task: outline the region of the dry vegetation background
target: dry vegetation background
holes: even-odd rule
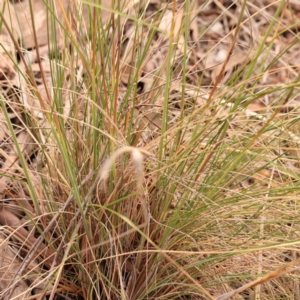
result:
[[[110,279],[117,287],[116,277],[123,277],[124,281],[121,285],[122,297],[115,291],[104,291],[101,299],[225,299],[234,294],[233,299],[300,299],[298,261],[299,222],[297,218],[299,209],[298,189],[300,128],[299,123],[299,97],[296,84],[299,77],[300,55],[299,29],[300,5],[297,0],[283,2],[270,0],[247,1],[238,33],[236,29],[243,1],[209,0],[190,1],[191,12],[188,35],[184,35],[183,25],[185,1],[121,1],[121,16],[102,9],[102,27],[119,19],[121,38],[113,35],[107,38],[120,47],[110,50],[111,55],[120,59],[118,86],[114,92],[107,86],[105,92],[114,94],[116,102],[107,101],[107,107],[99,107],[103,113],[112,109],[108,103],[117,103],[118,128],[129,128],[127,114],[133,114],[132,132],[137,137],[131,145],[155,157],[145,170],[147,176],[143,180],[149,199],[157,192],[152,184],[158,180],[150,168],[156,161],[161,131],[164,126],[164,86],[169,86],[169,127],[179,123],[183,110],[193,120],[180,126],[188,128],[181,137],[180,153],[188,145],[197,122],[208,122],[197,148],[215,153],[221,142],[217,141],[206,148],[211,135],[220,130],[214,125],[231,115],[235,97],[241,106],[234,118],[230,119],[227,132],[222,141],[235,141],[220,154],[209,170],[217,173],[222,166],[230,163],[231,154],[244,150],[248,136],[267,125],[272,128],[254,140],[244,166],[230,170],[232,175],[225,186],[214,177],[215,184],[209,181],[206,171],[201,169],[190,186],[190,176],[173,177],[178,184],[196,189],[203,183],[203,202],[212,209],[203,210],[202,221],[217,218],[207,228],[208,235],[203,238],[196,232],[189,232],[198,241],[193,248],[181,238],[177,241],[182,247],[181,259],[191,267],[180,275],[190,274],[194,281],[183,281],[188,285],[206,286],[202,296],[195,291],[188,296],[182,296],[184,288],[162,289],[142,298],[143,278],[143,268],[129,259],[122,261],[122,270],[111,275]],[[51,136],[50,116],[54,110],[53,100],[56,92],[58,79],[51,76],[58,68],[64,68],[60,89],[62,93],[58,116],[66,121],[65,137],[76,144],[78,171],[84,164],[86,180],[76,178],[83,185],[89,182],[87,156],[84,142],[74,134],[75,123],[71,116],[76,101],[74,118],[85,124],[87,102],[90,97],[89,81],[93,76],[93,71],[80,56],[74,54],[77,48],[84,49],[87,61],[96,61],[106,73],[111,71],[109,65],[105,65],[101,51],[94,57],[93,46],[87,33],[90,27],[89,16],[94,12],[77,1],[45,1],[54,5],[57,18],[67,29],[73,43],[65,39],[65,33],[57,25],[55,44],[49,38],[47,26],[47,10],[43,0],[21,1],[5,1],[1,0],[0,69],[1,108],[0,113],[0,222],[1,226],[0,271],[1,299],[43,299],[51,294],[52,299],[97,299],[89,296],[89,277],[71,270],[72,258],[55,256],[52,244],[61,250],[69,247],[60,223],[53,229],[48,225],[59,221],[53,217],[55,209],[67,209],[66,203],[72,201],[64,179],[63,159]],[[150,43],[142,45],[147,51],[139,71],[133,79],[134,60],[132,54],[136,46],[135,34],[145,37],[152,34],[150,26],[136,31],[136,19],[125,16],[135,16],[141,2],[145,8],[143,20],[150,25],[157,11],[163,12],[161,19],[154,24],[158,29]],[[166,83],[166,74],[170,43],[168,33],[175,14],[174,41],[171,82]],[[116,149],[127,145],[123,133],[117,130],[115,137]],[[62,271],[52,279],[51,273],[58,270],[62,260],[71,277],[61,277]],[[242,79],[238,76],[254,59],[256,63],[249,76]],[[169,215],[184,193],[180,189],[174,193]],[[139,82],[135,99],[127,92],[132,80]],[[117,117],[112,114],[104,126],[110,134]],[[50,194],[58,201],[49,211],[47,199]],[[129,188],[132,178],[125,173],[122,184]],[[282,97],[284,87],[294,85],[292,93]],[[281,9],[272,29],[266,34],[280,5]],[[223,253],[222,258],[211,264],[208,258]],[[136,226],[140,226],[148,218],[145,210]],[[127,250],[137,249],[133,236]],[[223,186],[210,199],[211,191],[218,185]],[[38,219],[39,230],[30,224],[31,219]],[[44,181],[51,183],[52,191],[45,191]],[[151,228],[154,232],[160,225],[152,219]],[[220,198],[229,199],[226,205],[216,204]],[[142,202],[130,216],[145,208]],[[170,129],[167,136],[171,141],[176,134]],[[279,193],[282,187],[290,187],[290,192]],[[111,1],[102,1],[103,7],[111,7]],[[36,195],[32,196],[28,178],[33,186]],[[267,51],[260,48],[261,42],[270,47]],[[251,219],[257,226],[247,225],[246,219]],[[88,242],[82,242],[81,249],[89,248]],[[52,243],[47,244],[40,236],[46,236]],[[73,272],[80,278],[80,283],[72,278]],[[181,102],[183,83],[185,103]],[[196,261],[205,261],[202,266],[196,266]],[[211,158],[208,153],[203,169]],[[265,275],[257,281],[256,273]],[[266,234],[269,247],[264,248]],[[31,11],[34,16],[34,31],[32,23]],[[272,162],[281,157],[275,167]],[[183,56],[187,62],[182,69]],[[158,243],[158,236],[150,237]],[[151,273],[152,279],[159,268]],[[79,26],[78,16],[83,16]],[[275,222],[277,218],[283,221],[279,224]],[[86,266],[87,274],[93,272]],[[234,254],[243,247],[238,256]]]

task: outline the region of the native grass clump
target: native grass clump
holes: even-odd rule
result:
[[[298,299],[300,295],[298,262],[299,210],[299,64],[298,17],[300,8],[295,2],[277,1],[132,1],[75,1],[72,5],[67,1],[24,0],[1,3],[0,67],[1,91],[0,125],[1,267],[1,299],[288,299]]]

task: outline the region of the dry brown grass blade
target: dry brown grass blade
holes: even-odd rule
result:
[[[30,249],[35,242],[36,242],[36,238],[25,229],[18,218],[13,213],[8,210],[4,208],[3,208],[1,209],[0,210],[0,224],[3,226],[8,226],[12,228],[13,229],[13,233],[12,238],[15,235],[16,238],[21,240],[23,242],[27,249]],[[37,251],[41,256],[45,258],[50,265],[53,261],[53,250],[48,246],[47,246],[43,243],[38,247]],[[28,251],[24,249],[25,254]]]
[[[288,273],[291,273],[300,269],[300,266],[295,267],[294,266],[300,263],[300,259],[297,259],[281,267],[276,270],[269,273],[262,277],[247,284],[246,284],[239,288],[235,290],[222,295],[217,297],[216,300],[225,300],[230,298],[246,290],[267,282],[277,277],[284,275]],[[291,267],[294,267],[294,268],[291,269]]]
[[[17,272],[15,277],[21,276],[35,256],[36,253],[40,247],[43,243],[43,239],[41,235],[39,238],[37,238],[26,255],[24,259]],[[55,225],[61,214],[61,213],[65,211],[66,209],[71,203],[73,199],[73,195],[71,194],[66,201],[60,211],[55,214],[43,232],[43,235],[46,236]],[[53,258],[52,262],[52,266],[54,267],[59,263],[61,259],[58,255],[58,253],[56,253],[56,254]],[[82,186],[92,178],[93,172],[91,172],[91,173],[87,175],[85,179],[82,181],[81,186]],[[14,285],[10,290],[10,295],[9,293],[8,298],[10,298],[13,293],[16,286]],[[63,244],[63,240],[61,244],[62,246]]]
[[[73,192],[67,188],[64,189],[64,196],[61,198],[56,197],[56,194],[53,197],[47,197],[46,192],[41,188],[38,197],[42,212],[47,211],[47,204],[53,201],[56,209],[56,201],[64,207],[58,212],[56,210],[46,214],[35,213],[34,209],[31,207],[31,198],[29,197],[26,185],[28,183],[24,180],[24,173],[20,165],[20,160],[15,149],[11,154],[6,147],[6,153],[2,155],[2,174],[8,178],[10,182],[2,182],[0,177],[0,184],[4,185],[3,201],[9,201],[9,205],[5,206],[9,212],[4,211],[9,220],[4,220],[2,215],[2,220],[5,232],[8,232],[13,240],[16,240],[25,247],[21,248],[20,253],[24,249],[30,248],[27,244],[25,234],[31,233],[33,235],[32,230],[27,228],[30,225],[26,224],[26,227],[20,218],[15,218],[9,215],[9,212],[16,216],[24,215],[24,208],[29,209],[31,218],[35,220],[36,215],[41,216],[42,229],[47,228],[30,244],[31,247],[16,273],[15,278],[30,277],[30,272],[27,273],[24,270],[28,264],[38,255],[35,251],[40,251],[45,246],[44,244],[48,237],[49,230],[56,226],[55,255],[47,277],[37,279],[46,282],[48,288],[53,281],[55,285],[50,292],[49,289],[43,288],[43,292],[38,295],[41,299],[45,293],[51,293],[51,297],[56,297],[58,292],[61,292],[60,287],[65,287],[65,293],[68,293],[71,289],[65,271],[68,272],[70,265],[74,266],[74,289],[71,290],[85,299],[96,296],[99,291],[103,293],[101,296],[112,300],[112,294],[117,300],[119,296],[124,298],[134,298],[137,292],[145,297],[152,297],[145,294],[145,291],[148,293],[149,291],[148,287],[156,289],[155,295],[160,298],[173,299],[176,292],[185,291],[185,285],[191,287],[187,293],[191,292],[192,296],[189,295],[192,298],[198,297],[200,299],[216,299],[212,295],[225,294],[218,297],[224,297],[233,292],[225,293],[234,290],[235,293],[238,289],[237,286],[248,289],[256,286],[261,286],[260,295],[261,298],[266,298],[266,288],[260,284],[265,283],[269,280],[273,281],[267,284],[272,290],[277,283],[273,279],[277,277],[270,270],[279,268],[283,264],[280,262],[275,267],[274,264],[270,268],[267,262],[275,262],[269,257],[266,256],[263,269],[254,273],[263,274],[270,272],[268,277],[262,282],[262,279],[246,284],[245,274],[254,274],[251,271],[253,269],[257,270],[256,259],[252,265],[245,265],[247,258],[241,258],[239,253],[236,253],[235,257],[228,257],[228,266],[226,266],[226,261],[219,264],[219,270],[216,273],[213,264],[209,265],[209,278],[213,278],[213,283],[211,284],[202,277],[207,275],[205,268],[202,268],[205,258],[202,257],[194,261],[201,266],[192,270],[189,265],[194,259],[193,257],[182,261],[180,253],[173,253],[159,243],[161,237],[152,231],[154,227],[159,231],[168,226],[164,223],[169,221],[164,219],[163,221],[155,216],[157,220],[151,214],[156,212],[151,210],[152,202],[157,201],[159,190],[160,179],[149,180],[149,186],[145,177],[149,176],[148,171],[151,175],[156,172],[151,169],[155,164],[155,159],[149,160],[149,167],[147,166],[147,172],[143,172],[143,160],[140,152],[134,152],[134,148],[128,149],[132,154],[133,161],[130,159],[128,161],[128,167],[122,170],[122,177],[119,182],[113,177],[119,177],[118,169],[120,164],[117,163],[116,169],[113,168],[112,174],[110,174],[110,168],[114,164],[114,158],[110,157],[111,153],[107,152],[104,157],[99,157],[101,161],[100,166],[98,162],[92,167],[101,169],[104,173],[93,173],[93,181],[91,181],[82,189],[84,182],[76,187],[83,193],[79,195],[80,203],[83,203],[83,216],[81,216],[79,211],[75,211],[73,220],[69,217],[65,231],[60,230],[61,221],[64,221],[65,216],[72,208],[68,207],[68,211],[65,211],[66,208],[74,200],[72,195],[66,199]],[[189,19],[194,19],[189,28],[192,31],[187,41],[182,33],[184,22],[179,21],[184,20],[189,12],[186,7],[184,13],[182,7],[177,11],[176,22],[174,27],[174,77],[169,79],[172,83],[170,98],[165,99],[159,94],[159,89],[163,90],[165,84],[164,74],[165,72],[166,51],[159,54],[158,49],[166,50],[167,35],[157,33],[157,36],[152,41],[146,54],[146,59],[138,64],[140,71],[138,80],[146,86],[141,88],[143,94],[129,95],[123,85],[122,87],[126,99],[129,99],[129,106],[135,100],[134,114],[132,110],[132,115],[136,126],[132,135],[137,133],[133,143],[131,143],[132,139],[127,139],[132,134],[129,132],[123,135],[122,121],[116,119],[116,111],[114,111],[114,123],[110,119],[110,104],[107,103],[107,114],[103,113],[104,119],[111,123],[111,126],[106,126],[103,128],[100,125],[98,129],[104,130],[99,135],[108,135],[112,133],[108,133],[110,127],[115,126],[123,141],[114,142],[118,146],[113,147],[113,151],[125,145],[143,147],[143,149],[148,149],[155,158],[160,131],[162,126],[160,116],[161,116],[162,104],[167,100],[170,109],[170,114],[176,121],[179,109],[191,111],[191,120],[201,112],[200,110],[202,107],[207,108],[206,114],[203,114],[203,120],[211,115],[209,111],[210,106],[221,100],[216,98],[225,97],[231,103],[231,100],[236,100],[235,97],[244,96],[244,94],[237,94],[232,96],[231,92],[226,89],[234,89],[240,85],[239,71],[243,72],[242,70],[245,63],[245,69],[251,67],[251,62],[247,65],[249,58],[252,58],[251,48],[257,51],[257,43],[256,38],[260,39],[263,37],[264,31],[268,23],[273,18],[275,8],[278,6],[279,1],[275,2],[273,0],[269,7],[265,6],[268,0],[259,2],[258,0],[253,1],[252,3],[247,2],[248,11],[243,14],[243,20],[238,20],[238,14],[240,13],[240,2],[224,0],[223,1],[190,1],[191,6],[195,4],[195,8]],[[13,65],[8,56],[4,55],[2,59],[9,62],[0,62],[6,77],[5,79],[9,84],[24,87],[20,90],[20,94],[30,94],[34,99],[46,100],[40,104],[45,104],[44,110],[49,110],[50,101],[58,100],[54,97],[51,100],[48,92],[48,96],[44,96],[40,90],[40,85],[48,87],[50,92],[57,86],[50,84],[44,80],[44,84],[40,78],[34,74],[43,70],[48,72],[47,78],[52,76],[51,72],[54,72],[55,77],[55,68],[52,68],[52,63],[73,72],[75,65],[63,65],[65,56],[60,52],[59,55],[63,58],[61,59],[57,56],[55,61],[48,55],[47,29],[40,33],[40,25],[46,25],[42,18],[37,18],[32,22],[28,7],[29,0],[4,2],[11,7],[15,5],[17,13],[21,13],[23,9],[28,20],[22,26],[25,24],[29,25],[25,28],[23,34],[24,42],[27,45],[33,44],[33,47],[40,47],[43,43],[46,43],[43,50],[41,48],[29,50],[22,43],[18,45],[18,36],[15,35],[20,33],[12,30],[11,37],[8,34],[1,39],[4,43],[15,43],[11,48],[6,48],[13,58],[16,50],[19,52],[21,61],[23,60],[22,53],[25,57],[29,53],[38,52],[34,57],[36,58],[27,61],[27,65],[22,66],[21,73],[25,75],[22,82],[14,79],[10,80],[10,75],[18,76],[17,65]],[[107,30],[106,23],[111,20],[113,24],[109,31],[113,31],[119,18],[122,32],[120,36],[117,34],[111,39],[110,33],[105,31],[104,34],[107,34],[108,41],[116,41],[116,37],[124,37],[118,46],[121,50],[123,40],[130,39],[134,32],[136,34],[136,39],[132,39],[132,44],[127,43],[128,53],[124,57],[112,58],[115,63],[119,61],[127,66],[121,79],[130,86],[134,72],[128,71],[132,60],[137,61],[139,48],[141,46],[142,50],[151,29],[148,26],[137,26],[139,29],[135,29],[132,24],[138,25],[138,19],[134,23],[130,17],[139,11],[138,17],[145,18],[150,25],[155,10],[161,13],[162,22],[155,24],[165,31],[170,31],[170,21],[172,18],[170,12],[172,4],[175,9],[175,4],[179,6],[184,2],[180,1],[174,1],[173,2],[154,0],[144,1],[142,6],[139,1],[126,1],[129,4],[123,8],[120,6],[121,15],[115,12],[117,4],[126,3],[122,0],[111,3],[109,0],[98,1],[102,7],[102,22],[101,15],[98,16],[100,20],[97,21],[95,17],[98,8],[93,8],[93,0],[83,1],[84,5],[86,2],[91,2],[90,12],[94,15],[93,20],[90,20],[94,27],[97,27],[98,22]],[[295,17],[292,11],[289,15],[285,9],[284,15],[281,15],[289,19],[287,24],[283,18],[276,22],[280,23],[280,30],[286,30],[289,34],[295,34],[293,39],[289,39],[280,33],[274,43],[275,47],[257,60],[257,65],[260,66],[261,60],[267,59],[267,63],[276,62],[276,68],[270,67],[270,69],[264,73],[261,81],[259,76],[262,76],[258,67],[253,73],[253,78],[249,79],[247,84],[251,85],[252,81],[257,79],[257,84],[249,88],[248,96],[251,98],[252,93],[260,93],[262,88],[264,90],[276,88],[276,85],[280,91],[288,78],[298,76],[299,63],[296,62],[299,52],[288,53],[289,42],[295,42],[299,35],[293,31],[297,26],[292,26],[293,19],[300,15],[297,15],[300,10],[295,10]],[[127,210],[131,212],[124,214],[123,211],[116,211],[127,218],[126,220],[134,220],[131,229],[127,230],[122,226],[116,226],[118,229],[113,232],[111,239],[98,235],[101,237],[93,240],[94,244],[90,243],[89,236],[82,236],[82,248],[75,249],[75,254],[72,249],[69,253],[67,247],[73,242],[69,240],[70,236],[67,231],[72,231],[75,236],[77,229],[80,231],[81,223],[86,212],[88,212],[89,201],[99,201],[94,204],[100,204],[100,209],[108,207],[108,209],[112,208],[116,199],[118,201],[121,196],[128,196],[128,190],[125,189],[129,186],[129,182],[134,189],[135,195],[129,200],[138,205],[133,205]],[[81,36],[81,34],[87,31],[85,27],[82,31],[80,25],[82,21],[81,14],[85,12],[83,8],[84,6],[76,5],[83,2],[78,1],[70,9],[66,6],[72,4],[71,0],[54,0],[52,3],[57,6],[54,10],[54,18],[58,18],[64,26],[60,32],[58,39],[64,35],[68,44],[70,39],[73,46],[71,56],[73,58],[74,52],[82,50],[81,55],[90,52],[84,48],[90,43],[89,36]],[[251,103],[247,106],[250,111],[247,121],[249,121],[249,127],[252,125],[252,117],[254,121],[259,120],[260,124],[257,124],[255,130],[262,127],[262,129],[255,131],[256,136],[250,138],[250,143],[247,149],[251,151],[258,143],[260,147],[261,144],[256,142],[264,135],[265,129],[274,125],[274,128],[278,129],[277,117],[279,120],[281,111],[274,110],[278,102],[272,98],[273,103],[259,99],[264,105],[259,106],[257,102]],[[240,131],[235,128],[235,122],[229,123],[231,127],[230,135],[221,137],[207,147],[207,140],[201,141],[202,146],[200,152],[203,150],[207,152],[199,165],[200,172],[193,174],[193,180],[196,176],[196,181],[202,183],[204,181],[204,175],[211,173],[211,164],[218,163],[217,160],[214,160],[216,153],[222,151],[223,142],[231,141],[235,139],[237,133],[247,137],[245,132]],[[79,64],[85,71],[82,71],[80,77],[84,85],[86,84],[84,93],[89,93],[91,75],[95,70],[98,78],[98,74],[102,73],[103,81],[101,84],[107,86],[101,90],[105,90],[104,94],[109,94],[110,89],[110,80],[108,76],[106,81],[105,73],[109,73],[109,63],[107,67],[102,68],[101,72],[98,73],[95,68],[97,67],[96,40],[93,41],[94,62],[90,65],[90,56],[87,55],[86,60],[83,57]],[[25,158],[34,162],[29,164],[30,178],[27,181],[31,180],[35,183],[40,171],[36,169],[37,160],[31,158],[39,151],[37,155],[40,155],[42,149],[40,145],[38,151],[29,149],[32,147],[25,148],[21,145],[32,145],[32,137],[34,141],[40,141],[37,138],[29,133],[30,137],[25,134],[19,133],[24,130],[24,123],[18,126],[18,134],[17,134],[20,148]],[[289,147],[290,153],[293,148],[295,151],[299,148],[299,131],[289,127],[290,123],[287,121],[282,124],[282,130],[277,130],[285,138],[290,135],[292,142]],[[182,94],[182,76],[186,76],[182,73],[182,57],[188,58],[188,62],[184,62],[186,64],[187,81],[191,89],[191,95],[185,99],[187,105],[180,104],[180,98],[187,95],[187,90]],[[45,118],[42,107],[37,106],[32,102],[27,106],[22,106],[22,110],[30,117],[32,116],[34,120]],[[51,161],[50,169],[52,170],[57,167],[59,173],[66,186],[69,186],[68,177],[63,175],[63,170],[60,169],[61,164],[56,155],[52,155],[51,150],[48,148],[47,151],[48,161]],[[134,251],[130,247],[135,239],[138,240],[142,236],[143,239],[149,238],[145,244],[142,242],[140,244],[140,256],[145,260],[145,263],[135,263],[134,259],[131,261],[128,258],[134,257]],[[61,121],[62,128],[67,125],[78,122],[77,117],[72,115],[72,106],[74,104],[71,101],[67,113],[63,119],[61,113],[59,115],[57,111],[53,110],[53,113],[56,114]],[[95,104],[102,95],[96,88],[95,97],[86,97],[82,95],[82,100],[88,106],[91,104],[95,109],[101,111],[101,113],[106,111],[106,107],[100,107],[102,104]],[[151,266],[148,262],[151,260],[147,253],[150,247],[157,249],[157,255],[164,263],[156,265],[157,269],[151,269]],[[173,271],[176,285],[167,281],[163,274],[161,278],[160,275],[154,272],[163,265],[167,266],[166,269]],[[91,250],[103,248],[102,254],[110,250],[110,246],[116,249],[116,253],[113,257],[102,256],[96,257]],[[61,103],[62,108],[64,104],[65,96],[76,100],[75,92],[72,85],[68,85],[68,79],[66,79],[67,86]],[[45,178],[51,178],[49,185],[50,194],[56,187],[55,182],[58,178],[53,175],[55,172],[50,171],[50,176],[46,169]],[[5,144],[11,144],[9,139],[10,132],[4,128],[6,132],[4,137],[0,131],[1,142],[3,140],[0,150],[0,159]],[[188,132],[184,139],[178,143],[178,154],[186,150],[188,143],[187,138],[190,133]],[[80,176],[84,176],[90,172],[88,163],[80,169],[80,174],[76,174],[76,182],[80,183]],[[94,274],[94,267],[100,266],[99,270],[101,270],[101,266],[107,263],[106,268],[109,271],[104,275],[100,272],[94,276],[90,281],[92,272]],[[205,249],[213,249],[218,244],[219,233],[216,233],[212,243],[204,244]],[[178,128],[176,123],[169,124],[172,126],[175,124],[165,135],[170,135],[170,140],[175,137]],[[190,179],[189,174],[184,172],[178,178],[178,184],[185,184]],[[98,216],[99,220],[107,218],[105,221],[111,222],[111,216],[107,214],[105,209],[101,210]],[[284,293],[289,293],[288,281],[291,277],[285,278],[285,276],[279,279],[282,280],[282,288],[285,289]],[[226,198],[241,191],[239,188],[231,191],[231,186],[223,192]],[[126,286],[123,272],[130,274],[133,278],[135,275],[137,280],[133,280]],[[234,35],[234,29],[237,25],[241,21],[238,37],[232,42],[231,35]],[[228,220],[221,215],[209,216],[210,220],[214,217],[222,224]],[[223,279],[227,274],[235,274],[231,281],[224,283],[222,291]],[[184,191],[176,188],[176,193],[174,193],[174,200],[180,198]],[[199,244],[198,236],[194,239],[194,232],[191,234],[193,242],[190,244],[192,247]],[[261,251],[264,256],[268,251],[273,252],[274,256],[278,257],[278,253],[265,247]],[[208,56],[216,58],[217,54],[225,51],[225,55],[218,55],[218,59],[204,62]],[[79,170],[75,168],[82,165],[88,161],[85,158],[79,163],[77,162],[76,167],[74,168],[74,174]],[[89,283],[98,280],[100,289],[89,286]],[[58,267],[56,263],[59,261],[61,253],[65,253],[63,262]],[[40,116],[33,114],[28,106],[40,111]],[[76,269],[78,258],[81,258],[83,268]],[[16,90],[13,101],[21,101],[18,92]],[[70,134],[70,139],[67,131],[66,140],[72,146],[72,134]],[[102,193],[102,188],[106,188],[110,184],[108,197],[106,197],[108,193]],[[75,79],[76,74],[73,74],[73,81],[77,93],[77,79]],[[290,97],[292,92],[287,97],[283,105],[290,104]],[[31,0],[31,3],[49,3],[42,0]],[[211,134],[209,125],[202,131],[205,133]],[[19,195],[15,188],[18,186],[24,193]],[[15,237],[10,233],[13,231],[6,227],[13,227],[15,219],[14,231]],[[241,259],[241,264],[231,264],[236,259]],[[231,208],[236,209],[239,214],[240,207],[228,207],[228,211],[231,211]],[[295,265],[289,268],[289,273],[297,269]],[[49,141],[45,138],[41,140],[44,146]],[[197,103],[197,111],[189,108]],[[43,186],[39,180],[39,186],[34,185],[35,190]],[[271,36],[267,43],[272,43],[275,36]],[[218,93],[224,87],[226,90],[221,96]],[[98,49],[109,56],[109,52],[104,51],[109,49]],[[158,9],[159,5],[166,7],[165,11]],[[101,65],[107,60],[103,55],[101,60]],[[188,235],[184,231],[174,230],[186,236]],[[197,148],[190,153],[198,154],[199,149]],[[86,124],[82,122],[80,126],[85,126],[89,127],[88,120]],[[181,247],[177,241],[174,242],[174,247]],[[238,82],[236,86],[230,86],[232,81]],[[291,186],[294,192],[298,193],[294,184]],[[110,286],[107,285],[106,278],[111,279]],[[15,286],[12,286],[7,293],[12,293]],[[199,218],[205,217],[205,212],[199,214]],[[295,251],[294,261],[297,261],[297,249]],[[42,123],[43,128],[49,127],[49,124]],[[173,210],[168,214],[168,218],[172,218]],[[238,296],[239,291],[233,296],[242,298],[244,295]],[[220,106],[220,114],[224,113],[223,107]],[[93,32],[93,38],[96,38],[98,32]],[[289,60],[285,60],[284,54],[288,54]],[[217,202],[223,200],[223,196],[217,198]],[[111,292],[111,287],[116,289],[117,293]],[[25,124],[25,130],[29,130],[30,126]],[[195,125],[188,124],[188,130]],[[144,136],[149,129],[149,133],[146,139]],[[187,183],[187,188],[191,188],[192,184]],[[298,152],[292,156],[299,158]],[[166,286],[160,289],[161,282]],[[32,28],[35,27],[36,33],[33,34]],[[33,71],[32,78],[28,70]],[[204,198],[206,194],[204,186],[203,193]],[[216,66],[211,73],[211,66]],[[235,216],[241,223],[240,216]],[[242,238],[247,238],[247,231]],[[47,60],[48,64],[40,65]],[[270,122],[267,113],[271,114]],[[140,118],[142,121],[136,121],[135,118]],[[254,166],[254,162],[251,167],[257,168],[257,164]],[[234,243],[236,236],[231,237]],[[265,181],[258,177],[257,181]],[[150,198],[156,193],[154,200]],[[286,28],[288,25],[291,30],[288,31]],[[201,9],[199,6],[206,2]],[[114,87],[117,90],[121,88],[118,86]],[[34,90],[38,88],[36,96]],[[12,99],[5,99],[7,103]],[[166,161],[167,170],[169,161]],[[48,217],[51,215],[53,218],[49,220]],[[242,195],[239,200],[243,202]],[[219,271],[224,267],[223,273]],[[12,120],[15,116],[8,117]],[[295,3],[291,3],[291,6],[295,6]],[[39,6],[35,6],[39,12]],[[114,96],[117,99],[117,91]],[[40,126],[40,123],[32,126]],[[294,171],[298,177],[298,171]],[[41,269],[41,277],[44,276]],[[201,76],[205,77],[202,82]],[[198,84],[200,82],[201,92]],[[80,137],[84,143],[85,139]],[[172,182],[174,178],[169,177]],[[143,275],[144,267],[146,265],[145,271]],[[252,289],[248,291],[251,295]],[[274,34],[278,35],[275,29]],[[235,74],[235,70],[238,69],[238,72]],[[109,97],[102,97],[108,100]],[[278,274],[278,277],[285,273]],[[184,298],[185,296],[181,295],[179,297]],[[132,68],[136,65],[132,63]],[[296,106],[299,104],[295,100]],[[224,208],[228,206],[226,202]],[[34,228],[34,223],[30,224]],[[250,254],[254,256],[256,252]],[[290,61],[295,59],[292,64]],[[287,113],[286,118],[290,117]],[[111,176],[107,177],[108,172]],[[158,224],[156,227],[151,225]],[[112,104],[112,110],[115,104]],[[86,148],[88,154],[88,145]],[[292,161],[292,158],[286,157]],[[139,193],[139,190],[145,194]],[[224,230],[226,236],[227,230]],[[201,241],[204,235],[201,235]],[[220,245],[228,246],[222,243]],[[235,66],[242,65],[238,68]],[[119,138],[115,135],[116,140]],[[92,296],[93,291],[96,293]],[[41,57],[42,61],[38,61]],[[159,118],[155,118],[157,114]],[[106,162],[106,158],[110,157]],[[123,240],[127,241],[123,244]],[[108,10],[105,10],[106,5]],[[97,85],[97,82],[92,83]],[[155,187],[150,187],[150,184]],[[283,202],[285,199],[280,199]],[[148,271],[147,266],[150,266]],[[68,52],[67,56],[71,54]],[[225,114],[227,111],[225,107]],[[78,137],[80,134],[78,130]],[[46,147],[53,147],[48,145]],[[285,184],[281,182],[282,186]],[[24,231],[25,228],[29,230]],[[226,81],[225,85],[222,84]],[[124,192],[126,195],[121,194]],[[131,79],[129,75],[131,73]],[[2,78],[0,78],[2,84]],[[272,149],[268,149],[271,152]],[[256,180],[255,175],[253,177]],[[89,183],[91,183],[91,189]]]
[[[16,255],[9,245],[9,244],[2,233],[0,235],[0,296],[2,300],[4,295],[8,291],[7,287],[10,281],[12,281],[20,263],[20,262]],[[28,285],[25,280],[19,280],[18,285],[12,295],[15,299],[22,299],[29,296]]]

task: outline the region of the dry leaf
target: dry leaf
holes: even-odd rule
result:
[[[248,54],[250,53],[238,52],[237,52],[230,57],[224,69],[224,73],[230,71],[228,70],[232,70],[234,67],[243,63],[247,64],[250,60],[251,59],[251,55]],[[213,83],[215,83],[217,78],[219,75],[223,67],[223,65],[224,63],[217,65],[213,70],[211,75]]]

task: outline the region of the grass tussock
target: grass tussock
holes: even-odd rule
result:
[[[0,281],[3,299],[228,299],[298,299],[300,295],[298,262],[299,208],[299,41],[297,17],[300,13],[299,5],[294,2],[248,1],[79,1],[70,8],[67,1],[26,1],[14,3],[1,3],[1,83],[0,134],[1,256],[10,261],[2,266],[10,275],[6,282]],[[31,25],[28,33],[23,27]],[[12,245],[13,255],[7,248]]]

